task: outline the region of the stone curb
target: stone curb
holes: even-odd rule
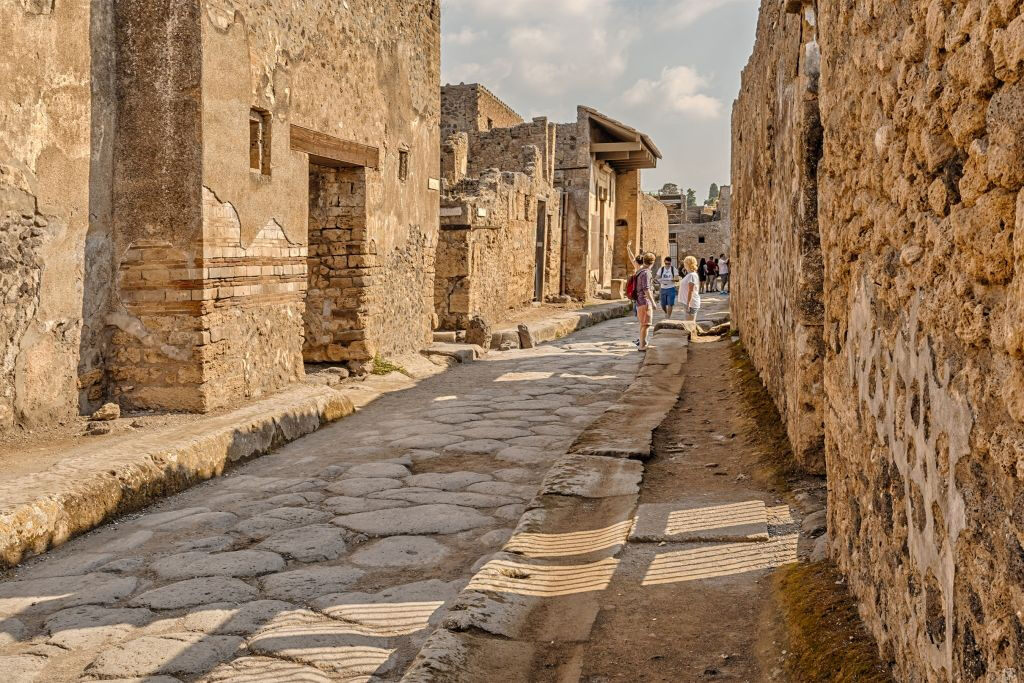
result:
[[[628,301],[617,301],[612,303],[589,306],[579,310],[560,313],[546,319],[527,324],[535,345],[564,337],[572,333],[608,320],[631,315],[634,306]],[[522,348],[519,334],[518,325],[495,330],[492,334],[491,343],[491,350],[500,350],[503,344],[508,344],[512,350]]]
[[[667,326],[656,337],[660,351],[646,355],[636,378],[617,403],[607,409],[548,471],[536,495],[515,529],[544,533],[546,524],[535,519],[538,509],[561,508],[556,516],[582,523],[587,529],[571,529],[559,526],[557,533],[586,532],[601,516],[593,507],[599,500],[627,501],[627,510],[636,510],[644,468],[640,461],[650,457],[654,430],[662,423],[676,403],[684,381],[683,369],[690,335],[684,331]],[[517,666],[528,671],[537,659],[539,651],[559,652],[560,670],[552,679],[576,679],[579,649],[591,629],[600,605],[596,594],[582,601],[590,606],[573,618],[577,634],[559,634],[546,630],[532,619],[534,611],[546,625],[558,609],[550,609],[552,598],[526,598],[514,593],[492,599],[488,593],[473,589],[473,580],[452,603],[455,610],[444,618],[443,625],[429,636],[403,679],[403,683],[469,683],[480,679],[481,673],[499,667],[511,673]],[[628,532],[623,532],[622,544],[599,556],[614,558],[622,551]],[[635,406],[643,406],[644,420],[636,420]],[[614,430],[633,424],[625,438]],[[655,406],[648,402],[652,391],[660,397]],[[629,446],[629,438],[642,440],[640,446]],[[511,556],[504,549],[494,557]],[[597,428],[594,439],[583,438]],[[523,629],[527,635],[520,639],[515,635]],[[548,560],[545,565],[559,564],[558,560]],[[473,578],[489,569],[486,564]]]
[[[28,557],[39,554],[120,515],[137,510],[162,497],[169,496],[222,473],[229,466],[263,455],[352,413],[365,397],[330,388],[304,385],[224,415],[142,436],[123,444],[99,444],[85,449],[45,471],[20,477],[0,485],[0,569],[12,567]]]

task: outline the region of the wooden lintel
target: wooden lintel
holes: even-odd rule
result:
[[[597,153],[597,159],[605,161],[614,160],[627,160],[631,158],[629,151],[619,151],[617,152],[601,152]]]
[[[596,153],[611,152],[624,152],[639,151],[643,149],[643,144],[639,141],[634,141],[630,142],[591,143],[591,150]]]
[[[317,131],[293,124],[290,127],[290,139],[291,149],[307,153],[312,163],[327,166],[360,166],[377,170],[379,166],[379,152],[378,148],[342,139]]]

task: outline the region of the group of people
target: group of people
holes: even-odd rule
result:
[[[627,294],[635,303],[640,326],[640,335],[636,342],[639,351],[646,351],[649,332],[653,319],[653,307],[657,301],[667,318],[671,318],[679,296],[681,293],[685,319],[694,321],[701,306],[701,294],[713,292],[720,282],[720,293],[727,293],[729,282],[729,261],[723,253],[717,260],[712,257],[698,261],[694,256],[688,256],[683,260],[684,274],[674,267],[671,257],[664,257],[663,264],[656,272],[651,272],[656,257],[651,253],[633,254],[631,243],[626,247],[636,269],[627,286]],[[655,281],[659,289],[657,299],[654,290]]]
[[[722,294],[728,293],[730,276],[729,260],[723,253],[717,259],[713,256],[700,259],[697,269],[701,293],[709,293],[717,291]]]

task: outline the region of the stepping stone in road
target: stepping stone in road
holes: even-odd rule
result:
[[[430,538],[419,536],[392,536],[362,547],[352,555],[351,560],[356,564],[372,567],[419,567],[426,568],[437,564],[451,553],[445,546]]]
[[[284,560],[277,554],[260,550],[243,550],[231,552],[211,553],[197,551],[187,552],[162,558],[150,566],[161,579],[180,579],[207,576],[227,576],[242,577],[255,576],[280,570],[285,566]]]
[[[639,507],[636,524],[628,540],[638,542],[675,542],[768,541],[767,510],[763,501],[754,500],[733,503],[711,504],[697,504],[693,502],[661,504],[644,504]]]
[[[490,525],[494,520],[471,508],[442,504],[433,504],[341,516],[331,520],[334,524],[373,536],[440,534],[450,534]]]

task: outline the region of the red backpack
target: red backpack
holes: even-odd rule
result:
[[[626,297],[630,300],[635,302],[638,296],[637,287],[637,279],[638,273],[634,273],[628,278],[626,288]]]

